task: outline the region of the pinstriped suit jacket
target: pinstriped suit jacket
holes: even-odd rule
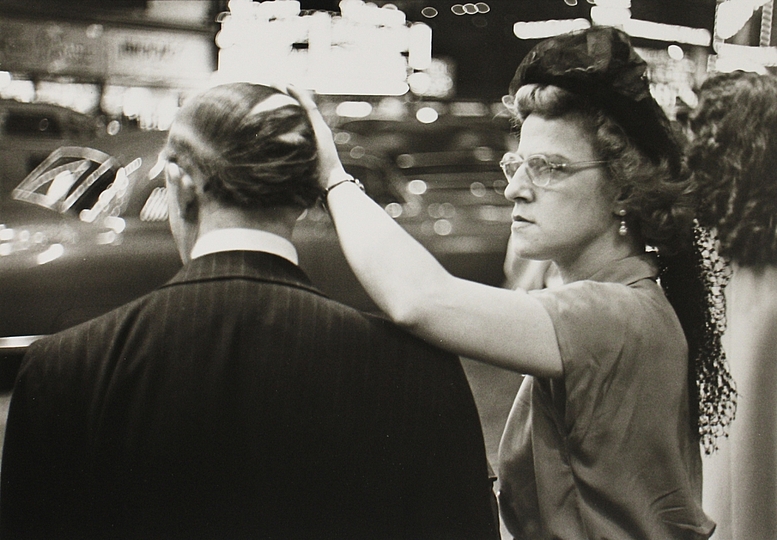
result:
[[[406,334],[388,322],[338,304],[317,291],[298,267],[272,254],[236,251],[213,254],[192,261],[162,288],[94,320],[36,342],[25,357],[11,403],[5,441],[0,496],[0,529],[4,538],[416,538],[494,538],[496,534],[481,426],[469,387],[458,360]]]

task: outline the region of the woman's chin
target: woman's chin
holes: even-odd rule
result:
[[[537,250],[520,234],[513,233],[511,236],[510,245],[514,255],[523,259],[537,259]]]

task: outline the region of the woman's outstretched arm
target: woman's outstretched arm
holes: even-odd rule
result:
[[[327,196],[327,202],[344,253],[356,276],[376,303],[393,321],[426,340],[454,353],[527,374],[556,377],[562,375],[562,364],[552,321],[542,305],[523,291],[511,291],[456,278],[446,271],[431,254],[353,183],[345,182],[332,189]],[[308,94],[289,89],[308,111],[318,139],[321,183],[325,188],[347,177],[337,154],[331,131]]]

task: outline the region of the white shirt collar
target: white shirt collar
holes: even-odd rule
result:
[[[298,257],[296,249],[290,241],[276,234],[256,229],[238,228],[228,228],[211,231],[197,239],[191,253],[191,260],[209,254],[227,251],[257,251],[270,253],[284,258],[298,266]]]

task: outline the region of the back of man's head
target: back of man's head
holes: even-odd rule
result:
[[[186,169],[197,169],[204,179],[203,191],[221,204],[254,209],[283,206],[306,208],[312,206],[321,193],[316,180],[317,154],[313,129],[304,111],[293,98],[275,88],[249,83],[231,83],[209,89],[189,99],[179,112],[172,127],[165,152],[168,159],[176,162]]]

